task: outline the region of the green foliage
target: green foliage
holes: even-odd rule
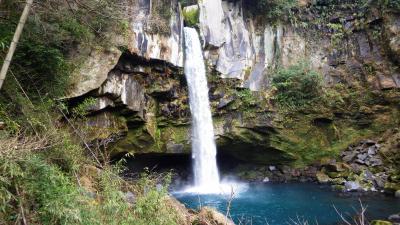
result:
[[[21,166],[24,170],[25,175],[21,181],[24,189],[25,193],[29,193],[30,202],[34,202],[36,206],[36,209],[39,220],[44,224],[68,224],[80,222],[80,213],[78,199],[80,196],[77,188],[73,182],[56,167],[48,164],[36,156],[31,156],[25,160],[21,162]]]
[[[54,0],[46,0],[42,1],[35,1],[22,34],[12,61],[9,73],[14,74],[17,79],[29,95],[33,101],[38,100],[39,96],[46,96],[55,98],[63,96],[69,83],[69,75],[77,64],[76,60],[70,60],[69,56],[71,52],[79,47],[81,49],[87,46],[98,45],[106,45],[108,39],[105,32],[122,27],[114,25],[124,22],[119,15],[123,12],[118,8],[121,4],[116,0],[89,0],[79,1],[79,4],[68,6],[65,2]],[[0,21],[0,61],[1,65],[6,54],[24,5],[22,1],[4,0],[0,6],[3,17]],[[7,75],[4,89],[15,89],[15,77]]]
[[[277,70],[273,76],[272,83],[272,87],[276,88],[276,93],[274,99],[280,106],[292,108],[305,106],[315,99],[319,97],[322,91],[321,78],[320,74],[310,69],[308,65],[303,63],[299,63],[299,64],[291,66],[287,68],[281,68]]]
[[[87,98],[85,98],[85,100],[72,109],[72,112],[75,117],[82,117],[87,115],[89,110],[93,107],[96,103],[97,102],[95,98],[91,97]]]
[[[291,9],[295,8],[298,5],[297,0],[246,0],[246,5],[251,8],[251,10],[256,12],[257,14],[264,15],[267,20],[273,21],[282,20],[286,19],[292,15]]]
[[[342,25],[343,24],[332,23],[328,23],[327,26],[329,28],[333,31],[333,34],[331,36],[331,43],[333,47],[337,47],[340,43],[343,38],[344,38],[345,34],[344,29]]]
[[[253,94],[251,90],[247,89],[243,89],[239,91],[238,90],[237,94],[240,99],[243,106],[247,108],[248,107],[255,106],[257,101],[257,100]]]
[[[175,210],[167,206],[166,195],[169,182],[168,176],[162,181],[151,180],[154,176],[145,176],[137,184],[127,182],[119,176],[124,168],[118,163],[114,166],[108,165],[109,159],[104,157],[101,163],[95,158],[102,154],[101,150],[92,146],[90,150],[82,147],[81,140],[70,133],[69,128],[60,127],[58,115],[54,113],[60,106],[53,101],[45,101],[35,106],[16,89],[15,95],[10,104],[0,103],[0,115],[8,125],[15,124],[15,128],[1,131],[4,135],[0,135],[0,220],[6,224],[15,224],[21,222],[22,211],[29,224],[82,224],[86,225],[99,224],[178,224]],[[80,117],[84,117],[86,108],[93,102],[89,99],[76,107],[73,111]],[[124,194],[128,191],[134,192],[138,204],[128,203]],[[19,107],[17,116],[10,114],[8,109],[14,109],[15,106]],[[75,116],[70,121],[75,123]]]
[[[183,13],[184,19],[186,23],[186,27],[187,26],[193,27],[196,26],[199,21],[199,10],[184,10]]]
[[[138,216],[138,221],[137,219],[136,224],[144,225],[148,224],[151,225],[170,225],[177,224],[177,215],[175,211],[165,205],[165,197],[168,192],[168,185],[172,179],[169,173],[163,179],[163,183],[166,185],[159,185],[154,182],[158,180],[147,172],[141,174],[141,178],[138,183],[142,189],[142,195],[138,199],[136,203],[135,212]],[[160,217],[160,214],[168,216]],[[149,218],[153,218],[150,221]]]

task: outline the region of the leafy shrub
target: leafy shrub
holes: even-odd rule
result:
[[[237,94],[241,101],[244,106],[247,107],[253,106],[255,105],[257,101],[251,90],[247,89],[239,90]]]
[[[83,224],[87,225],[98,224],[178,224],[175,210],[167,206],[166,196],[169,179],[164,180],[164,185],[160,186],[161,180],[153,180],[154,176],[145,176],[137,183],[124,181],[120,176],[123,168],[121,164],[113,165],[108,164],[108,160],[99,161],[98,157],[100,149],[90,149],[84,148],[81,139],[72,135],[68,129],[59,126],[59,117],[53,114],[52,108],[58,107],[54,101],[44,102],[31,108],[31,103],[20,97],[16,97],[10,105],[18,105],[24,108],[19,115],[11,116],[6,108],[11,108],[0,103],[0,116],[6,115],[8,124],[14,124],[13,118],[18,118],[17,130],[7,134],[8,130],[2,130],[7,135],[0,135],[0,221],[6,224],[13,224],[20,223],[22,218],[26,219],[28,224]],[[131,191],[136,197],[137,204],[128,203],[125,196],[126,191]],[[79,113],[92,102],[88,100],[77,107],[75,114],[84,117],[84,113]],[[14,92],[19,96],[19,89]],[[74,123],[75,117],[69,119]],[[31,125],[33,130],[27,129]]]
[[[276,89],[276,93],[274,99],[278,104],[282,106],[293,107],[300,107],[305,105],[309,103],[313,100],[319,97],[321,92],[322,88],[321,76],[316,72],[311,70],[309,66],[303,63],[299,63],[299,64],[291,66],[287,68],[281,68],[277,70],[273,76],[272,82],[272,86]]]
[[[281,19],[281,20],[286,18],[291,15],[291,9],[297,6],[297,0],[245,0],[244,4],[252,11],[256,13],[257,14],[264,15],[268,20],[275,21]]]
[[[199,21],[199,10],[184,10],[183,13],[184,19],[186,23],[186,25],[192,27],[196,26]]]

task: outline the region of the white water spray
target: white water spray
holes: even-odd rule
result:
[[[201,193],[219,193],[220,191],[218,167],[216,161],[216,149],[212,119],[209,101],[207,81],[205,68],[201,45],[197,31],[193,28],[184,27],[185,41],[185,59],[184,70],[189,89],[189,100],[192,119],[192,157],[194,164],[193,168],[194,174],[194,186],[191,191]]]

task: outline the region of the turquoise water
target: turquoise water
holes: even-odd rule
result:
[[[292,219],[298,222],[298,218],[309,221],[309,224],[317,224],[315,221],[320,225],[330,225],[337,224],[340,219],[333,206],[334,206],[343,214],[349,216],[355,214],[355,210],[359,210],[360,206],[359,199],[367,209],[367,219],[378,219],[387,218],[389,215],[400,212],[400,200],[395,198],[382,195],[367,195],[362,196],[350,195],[342,193],[334,192],[328,187],[315,184],[292,183],[286,184],[270,184],[253,184],[246,190],[236,196],[231,203],[230,214],[236,223],[258,225],[264,224],[275,225],[287,225]],[[173,195],[188,207],[194,209],[198,209],[201,202],[201,206],[211,206],[218,209],[225,214],[229,196],[208,195],[180,194]]]

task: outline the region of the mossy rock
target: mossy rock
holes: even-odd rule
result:
[[[335,163],[331,163],[325,164],[325,166],[323,167],[325,167],[327,171],[332,172],[343,172],[350,171],[351,169],[351,167],[347,164],[342,162],[339,162]]]
[[[341,185],[345,183],[347,181],[343,178],[335,178],[337,179],[333,179],[332,178],[331,183],[337,185]]]
[[[375,220],[371,222],[371,225],[392,225],[394,224],[388,221],[380,220]]]
[[[349,177],[350,173],[349,171],[345,171],[341,172],[327,172],[327,175],[331,178],[345,178]]]
[[[331,178],[326,174],[320,171],[318,173],[317,171],[316,177],[319,183],[323,184],[327,183],[331,181]]]
[[[400,182],[400,174],[394,174],[396,175],[392,175],[389,177],[390,181],[395,182]]]
[[[394,194],[396,191],[400,190],[400,183],[393,183],[387,182],[384,187],[385,192]]]

